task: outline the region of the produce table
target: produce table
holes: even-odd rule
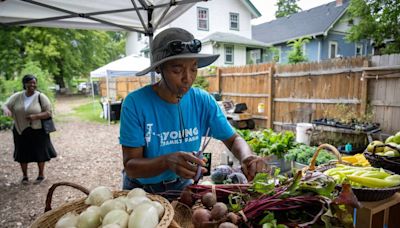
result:
[[[322,125],[315,125],[314,123],[314,127],[313,131],[321,131],[332,132],[350,134],[365,134],[367,137],[369,142],[372,142],[373,140],[372,135],[378,133],[379,133],[379,137],[381,141],[381,134],[380,136],[381,129],[379,128],[368,131],[359,131],[348,129],[341,128],[335,127],[326,126]]]
[[[384,200],[372,202],[361,202],[363,207],[357,210],[356,217],[356,228],[383,228],[381,227],[395,228],[400,227],[400,193],[398,192],[391,197]]]

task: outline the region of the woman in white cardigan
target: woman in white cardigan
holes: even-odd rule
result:
[[[41,120],[51,116],[51,103],[46,95],[37,91],[37,78],[32,75],[25,75],[22,80],[24,90],[11,95],[3,107],[4,115],[13,117],[14,121],[13,133],[14,141],[14,160],[20,163],[23,175],[22,184],[28,184],[29,182],[27,169],[28,167],[28,163],[37,162],[39,171],[35,183],[38,184],[45,180],[44,172],[45,162],[57,156],[56,152],[51,142],[49,134],[46,134],[42,127]]]

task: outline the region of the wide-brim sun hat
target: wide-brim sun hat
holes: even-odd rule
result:
[[[218,54],[202,54],[198,53],[201,49],[201,43],[198,39],[197,41],[192,34],[185,30],[180,28],[168,28],[157,35],[154,40],[152,44],[151,50],[152,58],[151,65],[147,68],[135,74],[138,76],[144,75],[152,71],[155,71],[156,68],[162,64],[168,61],[176,59],[197,59],[198,64],[198,68],[204,67],[209,65],[215,61],[219,56]]]

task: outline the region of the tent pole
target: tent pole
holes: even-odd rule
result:
[[[150,53],[150,57],[151,63],[149,64],[152,64],[152,58],[151,49],[153,41],[153,34],[150,34],[149,37],[149,43]],[[151,84],[155,84],[155,72],[153,71],[151,71]]]
[[[92,77],[90,77],[91,89],[92,95],[93,113],[95,109],[95,104],[94,89]]]
[[[107,94],[107,98],[106,103],[107,101],[106,105],[107,103],[107,113],[108,125],[112,124],[111,123],[110,118],[111,111],[110,113],[111,106],[111,103],[109,99],[109,79],[108,72],[106,78]]]

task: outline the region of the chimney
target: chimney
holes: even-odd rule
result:
[[[338,7],[343,5],[343,0],[336,0],[336,6]]]

